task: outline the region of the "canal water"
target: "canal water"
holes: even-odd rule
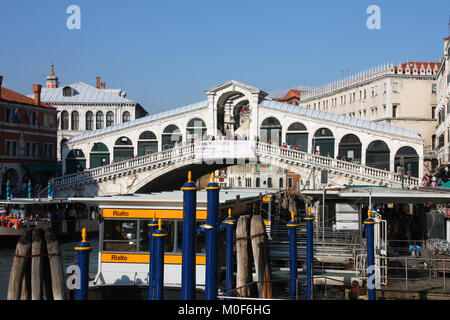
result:
[[[9,244],[11,245],[0,247],[0,300],[6,300],[7,296],[7,291],[9,282],[10,272],[13,261],[13,255],[15,251],[15,244]],[[77,254],[74,248],[79,241],[75,241],[71,242],[64,242],[60,243],[60,247],[62,256],[63,266],[64,272],[66,273],[66,277],[68,276],[67,269],[69,266],[77,264]],[[90,267],[89,271],[90,275],[95,275],[97,271],[98,267],[98,238],[93,239],[87,239],[93,247],[93,249],[90,254]]]

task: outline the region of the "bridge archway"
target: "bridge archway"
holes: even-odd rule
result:
[[[340,160],[342,160],[350,162],[354,160],[361,162],[362,156],[362,144],[360,140],[356,135],[352,134],[345,134],[342,138],[339,144],[339,149],[338,153]]]
[[[114,162],[118,162],[133,158],[134,156],[134,148],[132,142],[128,137],[123,136],[119,138],[118,138],[115,143],[113,152],[113,156]]]
[[[308,132],[306,126],[304,125],[300,122],[293,122],[288,128],[286,134],[286,143],[292,147],[298,147],[298,150],[305,152],[308,152]]]
[[[202,119],[198,118],[192,118],[188,123],[186,127],[186,141],[199,140],[203,140],[206,138],[207,128],[205,123]]]
[[[163,131],[161,139],[162,143],[162,150],[165,150],[170,149],[174,147],[175,143],[181,143],[182,141],[182,134],[180,130],[177,125],[171,124],[167,126],[166,127]]]
[[[404,167],[404,174],[410,176],[419,177],[419,157],[415,149],[409,146],[403,146],[396,152],[394,160],[394,164],[395,172],[398,172],[399,167]]]
[[[89,155],[90,161],[90,169],[95,168],[102,166],[109,165],[110,163],[110,154],[108,149],[106,145],[100,142],[96,142],[98,143],[94,143]]]
[[[138,146],[138,156],[142,156],[148,154],[158,152],[158,141],[156,135],[152,132],[154,131],[144,131],[139,135]]]
[[[240,111],[243,106],[249,104],[250,99],[245,93],[238,90],[239,88],[235,87],[234,90],[229,91],[225,92],[218,97],[216,107],[216,122],[217,134],[225,135],[229,132],[232,132],[234,135],[234,131],[237,130],[240,125]]]
[[[66,158],[66,174],[70,174],[83,171],[86,167],[86,159],[84,154],[82,150],[80,149],[72,149],[68,154]]]
[[[388,146],[384,141],[380,140],[376,140],[371,142],[368,146],[366,150],[366,165],[376,168],[390,171],[390,150]]]
[[[333,134],[331,130],[327,128],[323,127],[315,131],[312,141],[313,151],[314,153],[322,156],[326,156],[334,158],[335,149],[334,144],[335,146],[335,139]]]
[[[281,146],[282,142],[282,127],[279,120],[277,118],[273,117],[269,117],[264,120],[263,121],[260,128],[260,141],[264,143],[272,144],[276,144],[277,146]]]

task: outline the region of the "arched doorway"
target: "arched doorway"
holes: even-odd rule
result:
[[[306,126],[299,122],[295,122],[288,127],[286,135],[286,143],[293,148],[302,151],[307,152],[308,150],[308,134]]]
[[[360,140],[356,135],[352,134],[348,134],[341,138],[339,145],[339,149],[338,153],[339,159],[350,162],[355,161],[361,163],[362,148],[362,144]]]
[[[118,162],[130,159],[134,157],[134,148],[130,139],[126,137],[120,137],[120,138],[116,140],[114,147],[114,152],[113,159],[114,157],[114,162]]]
[[[375,140],[370,143],[366,150],[366,165],[376,168],[384,170],[390,170],[390,151],[388,145],[383,141],[379,140]]]
[[[278,119],[277,119],[273,117],[269,117],[264,120],[260,128],[260,142],[281,146],[282,140],[281,142],[282,132],[282,127]]]
[[[248,104],[248,100],[242,102],[241,99],[245,96],[242,92],[236,91],[230,91],[223,94],[219,97],[217,101],[216,121],[217,132],[214,132],[213,135],[221,135],[223,136],[232,132],[234,135],[234,131],[239,128],[240,119],[239,121],[240,110],[243,105]]]
[[[147,154],[154,153],[158,152],[158,141],[156,135],[151,131],[146,131],[142,133],[141,133],[139,137],[138,144],[138,156],[142,156]]]
[[[327,128],[319,128],[315,133],[312,142],[313,150],[314,154],[334,158],[334,144],[335,140],[332,131]]]
[[[206,134],[207,130],[205,122],[202,119],[198,118],[194,118],[189,121],[186,128],[186,141],[189,142],[193,140],[203,140],[206,138]]]
[[[418,177],[419,173],[419,157],[415,149],[409,146],[404,146],[397,151],[395,155],[394,162],[395,172],[403,171],[407,176],[411,176]]]
[[[83,171],[86,167],[86,159],[84,154],[82,150],[80,149],[74,149],[69,152],[66,158],[66,174],[70,174]]]
[[[91,150],[90,155],[90,167],[91,169],[110,164],[110,154],[108,149],[106,145],[102,143],[94,143],[94,145]]]
[[[170,149],[174,147],[175,143],[181,143],[182,141],[182,135],[180,129],[175,125],[172,124],[167,126],[164,130],[162,134],[162,150],[165,150]]]

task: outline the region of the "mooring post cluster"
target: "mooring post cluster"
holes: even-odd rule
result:
[[[149,229],[149,272],[148,281],[149,285],[148,292],[148,300],[153,300],[154,298],[154,291],[155,281],[154,277],[155,271],[155,262],[154,264],[155,259],[153,258],[155,253],[155,243],[153,235],[153,232],[157,229],[158,225],[158,223],[155,218],[155,214],[153,218],[148,225]]]
[[[290,295],[291,299],[295,299],[297,291],[297,246],[296,235],[298,224],[295,219],[295,215],[293,211],[291,213],[291,219],[286,225],[288,229],[289,237],[289,241],[290,263]]]
[[[307,291],[307,300],[312,300],[313,298],[313,241],[313,225],[314,217],[311,213],[311,208],[312,207],[308,206],[308,211],[306,216],[304,219],[307,225],[307,259],[306,263]]]
[[[228,214],[227,218],[223,221],[221,225],[221,229],[226,228],[226,296],[231,296],[232,279],[233,271],[233,231],[234,231],[233,227],[235,223],[235,219],[231,216],[231,208],[228,209]]]
[[[374,225],[375,221],[372,219],[370,207],[368,209],[368,218],[364,222],[365,227],[366,231],[367,258],[367,266],[368,282],[367,280],[368,288],[368,300],[376,300],[376,293],[374,284],[375,278],[375,271],[374,248]]]
[[[206,256],[205,289],[205,300],[217,300],[217,285],[218,263],[218,229],[219,194],[220,188],[214,180],[214,173],[211,173],[210,182],[205,189],[207,192],[207,219],[206,223],[208,226],[206,233]]]
[[[183,185],[181,189],[183,192],[183,212],[184,216],[183,219],[182,242],[182,283],[181,300],[195,300],[195,243],[196,206],[197,186],[192,181],[192,175],[190,170],[188,176],[188,181]]]
[[[163,300],[164,296],[163,294],[164,284],[163,286],[164,280],[164,237],[168,236],[164,229],[162,229],[162,221],[160,218],[158,221],[158,229],[154,230],[152,235],[154,243],[154,250],[152,253],[153,257],[150,259],[154,261],[154,283],[153,287],[154,291],[154,300]]]
[[[78,254],[78,272],[79,270],[78,279],[76,293],[76,300],[87,300],[88,296],[89,274],[89,255],[93,248],[90,243],[86,239],[87,233],[86,228],[82,228],[82,241],[78,243],[74,249]]]

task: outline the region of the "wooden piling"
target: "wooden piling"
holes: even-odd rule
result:
[[[42,262],[43,258],[42,256],[43,252],[43,231],[40,229],[34,229],[32,232],[32,248],[31,253],[32,251],[31,270],[31,300],[41,300],[42,296],[43,276],[42,278],[43,264]]]
[[[262,216],[256,215],[251,218],[250,235],[254,260],[256,274],[258,282],[258,293],[260,298],[273,298],[271,278],[270,264],[267,247],[266,240],[267,236],[266,235],[264,222]]]
[[[30,259],[31,247],[28,251],[27,256],[25,259],[25,263],[23,273],[22,284],[20,300],[30,300],[31,298],[31,257]]]
[[[53,298],[56,300],[65,300],[65,283],[64,274],[59,243],[54,233],[50,229],[46,229],[44,233],[44,238],[45,238],[50,266],[51,279],[52,287]]]
[[[53,300],[52,288],[51,277],[50,265],[49,260],[47,257],[48,253],[47,248],[45,243],[45,239],[44,238],[43,244],[42,251],[45,258],[42,261],[42,291],[43,299],[46,300]]]
[[[18,240],[16,247],[15,253],[11,270],[7,294],[7,300],[19,300],[21,296],[22,282],[23,278],[24,270],[26,266],[26,256],[29,255],[30,250],[31,246],[31,231],[27,230],[23,236]]]
[[[236,255],[237,253],[236,261],[237,265],[236,286],[238,288],[237,293],[240,297],[250,297],[250,286],[243,287],[252,281],[251,275],[251,271],[249,263],[249,224],[250,216],[244,215],[239,217],[237,224],[236,231]]]

